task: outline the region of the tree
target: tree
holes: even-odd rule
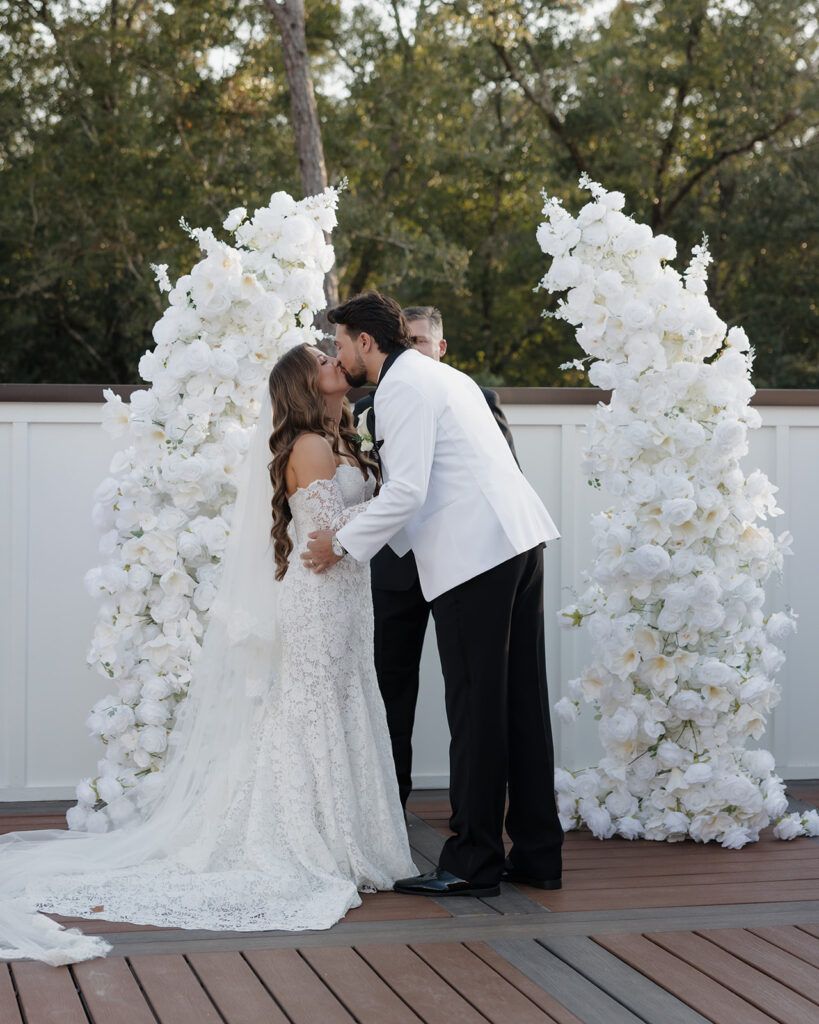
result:
[[[540,315],[554,301],[534,289],[544,268],[535,240],[542,188],[574,205],[580,169],[627,195],[629,212],[678,238],[682,255],[707,233],[715,260],[708,288],[722,317],[745,326],[756,349],[755,380],[766,387],[819,384],[817,146],[816,3],[797,0],[659,0],[617,4],[592,19],[580,0],[402,0],[341,9],[338,0],[303,0],[302,72],[312,74],[317,124],[329,178],[349,180],[334,237],[342,295],[377,286],[406,303],[433,302],[443,309],[452,362],[490,384],[580,384],[579,373],[557,369],[576,352],[565,325]],[[112,0],[89,7],[52,0],[0,0],[0,114],[7,129],[0,144],[0,174],[5,202],[0,209],[0,376],[21,380],[132,380],[159,307],[148,264],[163,261],[182,271],[187,257],[177,218],[215,226],[232,206],[262,206],[274,189],[298,190],[300,177],[294,97],[269,0],[190,0],[173,11],[157,0]]]
[[[289,85],[291,118],[295,135],[303,192],[305,196],[322,192],[328,184],[320,126],[307,47],[304,0],[265,0],[266,7],[273,15],[281,37],[283,59]],[[334,267],[325,275],[325,295],[329,307],[338,303],[338,290]]]

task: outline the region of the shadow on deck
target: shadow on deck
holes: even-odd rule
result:
[[[369,895],[334,928],[320,932],[221,933],[181,931],[99,921],[65,921],[88,932],[104,933],[114,948],[107,959],[56,969],[32,962],[0,963],[0,1023],[5,1024],[298,1024],[398,1024],[421,1021],[436,1024],[556,1022],[560,1024],[763,1024],[819,1024],[819,841],[807,839],[779,843],[767,832],[759,842],[737,852],[691,843],[667,844],[619,840],[598,841],[585,832],[566,835],[563,890],[555,893],[504,884],[498,898],[433,900],[382,893]],[[444,793],[421,793],[411,799],[410,840],[420,871],[433,864],[447,831],[448,805]],[[60,807],[6,807],[0,831],[65,826]],[[819,785],[794,784],[790,794],[811,805],[819,802]]]

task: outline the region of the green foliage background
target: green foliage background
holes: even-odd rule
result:
[[[560,0],[399,0],[343,5],[333,0],[307,0],[308,34],[330,177],[349,180],[335,237],[342,296],[376,286],[405,304],[432,303],[442,308],[451,361],[486,384],[553,385],[582,383],[578,373],[557,368],[580,353],[565,325],[540,315],[551,298],[534,290],[547,265],[535,242],[543,187],[575,208],[583,200],[575,184],[581,170],[628,195],[627,211],[677,238],[683,255],[707,233],[715,259],[709,294],[723,318],[744,325],[757,351],[756,384],[762,387],[819,387],[818,150],[816,4],[793,0],[668,0],[591,4]],[[262,0],[0,0],[0,380],[124,383],[138,380],[136,365],[162,306],[149,263],[168,262],[173,276],[188,269],[196,255],[177,221],[216,226],[234,205],[258,206],[275,190],[300,191],[287,90],[274,23]]]

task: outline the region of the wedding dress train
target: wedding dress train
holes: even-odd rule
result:
[[[186,709],[177,760],[170,758],[168,787],[138,824],[99,836],[55,831],[0,837],[0,957],[32,956],[55,964],[103,955],[109,947],[103,940],[66,931],[33,910],[178,928],[221,930],[325,929],[360,902],[359,890],[391,889],[395,879],[414,874],[394,771],[386,720],[373,665],[373,630],[368,567],[346,557],[319,576],[307,570],[299,557],[311,529],[339,528],[372,494],[374,484],[357,467],[341,464],[332,480],[318,480],[290,497],[295,545],[284,580],[276,586],[276,631],[253,630],[253,599],[237,610],[238,580],[251,578],[241,559],[233,559],[233,606],[216,606]],[[255,573],[273,575],[270,547]]]

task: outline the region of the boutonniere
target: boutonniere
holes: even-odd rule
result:
[[[355,439],[362,452],[370,452],[374,447],[374,440],[367,428],[367,413],[365,412],[359,418],[355,425],[357,433]]]

